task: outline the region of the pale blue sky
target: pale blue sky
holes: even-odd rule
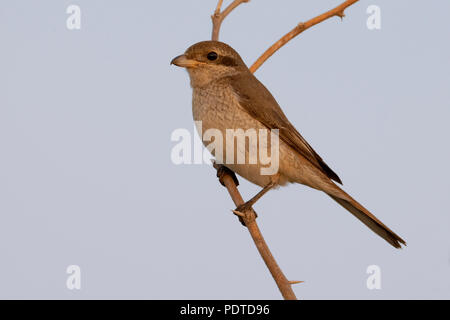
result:
[[[178,128],[192,128],[191,91],[186,72],[169,65],[170,60],[193,43],[210,38],[210,17],[216,1],[131,1],[117,0],[31,1],[3,0],[0,4],[0,251],[0,298],[37,298],[264,299],[277,299],[281,297],[248,234],[229,210],[235,207],[211,168],[205,165],[175,166],[170,160],[171,132]],[[272,251],[289,279],[307,281],[294,287],[299,299],[338,299],[450,298],[449,171],[450,63],[448,1],[362,1],[347,10],[343,23],[335,17],[304,33],[271,58],[256,74],[274,95],[294,125],[343,180],[345,189],[408,242],[408,248],[396,251],[322,193],[295,184],[270,193],[256,204],[259,225]],[[232,13],[222,27],[221,39],[235,48],[249,65],[274,41],[293,26],[337,5],[341,1],[283,1],[253,0]],[[66,29],[66,7],[72,3],[82,7],[82,30],[70,31]],[[78,264],[82,271],[82,289],[74,292],[66,289],[66,266]],[[381,6],[382,30],[371,31],[366,28],[366,9],[371,3]],[[373,264],[381,266],[382,290],[366,289],[366,267]],[[259,189],[240,178],[242,194],[248,199]]]

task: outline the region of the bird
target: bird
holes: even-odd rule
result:
[[[212,40],[199,42],[191,46],[182,54],[174,58],[170,64],[187,69],[192,89],[192,111],[194,120],[201,123],[202,130],[214,129],[226,136],[226,130],[234,129],[276,130],[279,138],[278,149],[279,164],[277,172],[270,174],[262,174],[260,161],[253,163],[239,163],[231,162],[223,163],[226,167],[252,183],[263,188],[260,192],[236,210],[242,212],[250,207],[269,190],[292,183],[302,184],[325,193],[352,214],[374,232],[394,247],[401,248],[406,242],[342,189],[338,184],[342,184],[341,179],[324,161],[300,134],[288,119],[271,93],[252,73],[236,50],[226,43]],[[250,139],[244,151],[248,155],[250,148],[262,147]],[[227,141],[221,150],[224,158],[227,151],[226,144],[231,142]]]

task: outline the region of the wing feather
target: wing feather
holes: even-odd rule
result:
[[[306,141],[289,121],[272,95],[267,89],[251,72],[246,73],[241,73],[231,76],[226,79],[232,87],[239,100],[241,106],[253,117],[270,129],[279,129],[279,135],[282,140],[291,147],[308,160],[315,166],[323,172],[331,179],[341,184],[341,180],[338,176],[322,159]]]

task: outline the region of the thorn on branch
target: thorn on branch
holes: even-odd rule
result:
[[[243,219],[246,215],[243,213],[239,211],[235,210],[231,210],[233,213],[240,217],[243,217]]]
[[[345,14],[343,10],[341,11],[336,13],[336,17],[337,16],[341,18],[341,21],[345,16]]]

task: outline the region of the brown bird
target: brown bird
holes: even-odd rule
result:
[[[193,116],[195,121],[201,121],[203,131],[210,129],[217,129],[226,136],[226,129],[256,129],[278,129],[279,139],[278,149],[279,153],[278,171],[270,175],[262,174],[261,169],[264,165],[259,161],[253,164],[247,163],[224,163],[230,169],[251,182],[263,187],[262,191],[237,210],[241,211],[251,206],[265,193],[272,188],[289,183],[300,183],[324,192],[341,205],[366,225],[373,231],[396,248],[400,248],[401,244],[406,245],[405,241],[393,232],[365,208],[333,182],[341,183],[340,178],[322,159],[306,141],[289,121],[272,95],[266,88],[249,70],[238,53],[227,44],[216,41],[204,41],[193,45],[187,49],[185,53],[173,59],[171,63],[187,69],[193,90]],[[259,148],[262,143],[254,145],[250,141],[243,151],[247,156],[252,147]],[[225,144],[231,142],[227,140],[223,146],[222,154],[225,159],[227,150]]]

